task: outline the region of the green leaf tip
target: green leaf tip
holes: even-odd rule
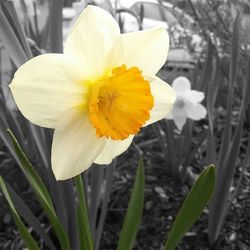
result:
[[[141,222],[143,210],[144,200],[144,189],[145,183],[144,170],[144,166],[142,157],[140,157],[137,168],[136,175],[130,199],[122,228],[121,232],[120,233],[118,245],[117,250],[131,250],[133,247],[136,236]]]
[[[200,216],[203,210],[209,201],[212,195],[214,189],[215,183],[215,165],[210,165],[204,169],[200,175],[190,191],[186,197],[178,213],[171,229],[169,233],[167,241],[164,250],[173,250],[176,246],[180,240],[196,221]]]

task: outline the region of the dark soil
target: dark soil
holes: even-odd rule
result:
[[[170,228],[177,213],[184,199],[190,188],[187,184],[182,184],[177,180],[169,175],[166,170],[166,163],[151,127],[147,127],[140,135],[135,138],[136,145],[140,147],[144,154],[144,161],[146,178],[144,211],[142,223],[136,239],[135,250],[161,250],[163,246]],[[135,175],[136,167],[138,159],[138,148],[132,145],[127,152],[118,158],[111,196],[100,249],[105,250],[111,250],[116,249],[120,230],[122,225]],[[232,205],[228,215],[219,240],[215,249],[224,249],[228,250],[232,249],[246,250],[250,248],[250,173],[245,176],[238,194]],[[4,198],[0,195],[0,249],[23,249],[18,232],[12,220],[8,207]],[[25,201],[28,201],[29,206],[35,206],[29,195],[28,187],[11,156],[4,147],[0,147],[0,174],[9,180],[23,195]],[[206,208],[200,219],[192,228],[182,240],[177,249],[186,250],[186,249],[197,250],[202,250],[209,249],[207,237],[208,215],[208,211]],[[196,166],[191,169],[196,173],[200,173],[202,168]]]
[[[139,250],[162,250],[168,233],[176,215],[182,203],[190,188],[187,184],[182,184],[177,180],[169,175],[166,170],[166,162],[160,151],[159,144],[154,142],[155,137],[151,128],[146,128],[143,135],[137,137],[135,141],[138,145],[142,145],[141,149],[144,151],[144,160],[146,180],[145,193],[145,203],[142,223],[139,231],[134,249]],[[138,159],[136,149],[132,146],[128,151],[119,158],[117,165],[118,168],[113,185],[113,193],[112,193],[104,230],[101,249],[115,249],[118,241],[120,231],[125,214],[129,198],[130,193],[135,175],[136,163]],[[246,250],[250,248],[250,173],[249,177],[246,175],[239,191],[239,194],[232,204],[220,237],[216,246],[210,249],[233,249]],[[208,220],[208,209],[205,209],[201,217],[182,240],[177,249],[186,250],[184,249],[201,250],[209,249],[207,234]],[[199,173],[202,169],[193,168],[193,171]]]

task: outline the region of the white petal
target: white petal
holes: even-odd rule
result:
[[[186,122],[187,118],[187,116],[183,115],[175,115],[174,113],[174,122],[178,129],[181,130],[182,130],[183,127]]]
[[[189,105],[187,105],[185,104],[184,106],[180,107],[179,106],[174,104],[173,111],[172,110],[174,122],[179,130],[182,130],[183,127],[186,122],[186,121],[188,117],[188,111]]]
[[[158,29],[153,29],[123,34],[121,35],[123,43],[123,57],[121,63],[125,64],[129,67],[136,66],[142,70],[144,74],[155,75],[164,64],[167,58],[168,51],[169,47],[169,37],[167,31],[163,28],[156,28]]]
[[[200,120],[206,117],[207,112],[204,106],[200,104],[191,104],[193,105],[189,105],[188,110],[188,117],[191,119],[196,120]]]
[[[170,114],[169,112],[165,118],[168,120],[172,120],[173,119],[173,115],[171,111]]]
[[[159,78],[155,76],[153,77],[144,77],[150,82],[151,92],[154,98],[154,106],[151,111],[150,114],[150,119],[146,122],[146,126],[161,119],[165,118],[169,112],[171,112],[173,105],[174,101],[175,103],[176,96],[175,92],[171,86]]]
[[[85,72],[87,78],[94,80],[102,76],[105,72],[108,54],[113,46],[113,44],[116,39],[120,34],[119,26],[113,17],[109,13],[105,11],[101,8],[94,6],[88,6],[82,13],[74,25],[70,34],[65,42],[64,53],[71,56],[81,64]]]
[[[174,82],[173,80],[172,86],[177,93],[182,93],[186,91],[189,91],[191,89],[191,85],[189,80],[185,77],[181,76],[176,78],[175,78]]]
[[[36,124],[45,127],[54,128],[60,114],[66,110],[72,107],[84,104],[86,92],[86,88],[72,81],[71,76],[77,75],[70,65],[65,56],[60,54],[44,54],[36,57],[28,61],[18,69],[10,86],[15,102],[22,113],[27,119]]]
[[[100,155],[96,158],[94,162],[97,164],[110,164],[115,157],[121,154],[125,151],[127,150],[127,149],[130,145],[131,144],[134,137],[133,134],[126,139],[121,141],[119,141],[108,139],[104,148]]]
[[[193,103],[197,103],[201,102],[204,98],[204,93],[199,91],[193,90],[191,90],[186,93],[187,94],[186,96],[189,101]]]
[[[57,180],[63,180],[68,179],[77,175],[89,168],[96,158],[104,148],[106,140],[102,138],[97,138],[95,130],[89,121],[88,114],[82,110],[78,108],[74,108],[67,111],[63,114],[57,124],[54,134],[52,146],[52,169]]]

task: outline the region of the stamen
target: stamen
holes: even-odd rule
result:
[[[150,110],[152,109],[154,100],[151,92],[149,82],[142,77],[141,72],[137,67],[126,68],[126,65],[122,65],[121,67],[117,67],[112,70],[112,76],[100,81],[92,87],[89,104],[89,117],[91,122],[95,128],[98,137],[103,137],[110,138],[114,140],[121,140],[125,139],[130,135],[136,134],[150,117]]]

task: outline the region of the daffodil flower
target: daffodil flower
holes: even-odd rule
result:
[[[175,92],[169,85],[155,76],[166,60],[169,46],[169,38],[167,32],[161,28],[125,34],[121,34],[117,23],[110,14],[98,7],[88,6],[82,13],[73,26],[71,32],[66,41],[63,54],[45,54],[36,57],[27,62],[18,69],[10,86],[13,96],[18,107],[24,116],[33,123],[45,127],[55,129],[52,146],[52,168],[57,180],[64,180],[77,175],[91,166],[93,162],[99,164],[109,164],[113,158],[124,152],[130,145],[134,136],[144,126],[163,118],[171,111],[175,98]]]
[[[173,82],[172,86],[176,93],[176,100],[173,107],[172,111],[168,114],[166,118],[169,119],[173,119],[175,124],[179,130],[183,130],[182,129],[187,120],[187,118],[194,120],[200,120],[204,118],[205,118],[207,112],[204,106],[199,103],[204,99],[204,93],[199,91],[193,90],[191,90],[191,85],[189,80],[185,77],[180,76],[182,77],[177,77]]]

